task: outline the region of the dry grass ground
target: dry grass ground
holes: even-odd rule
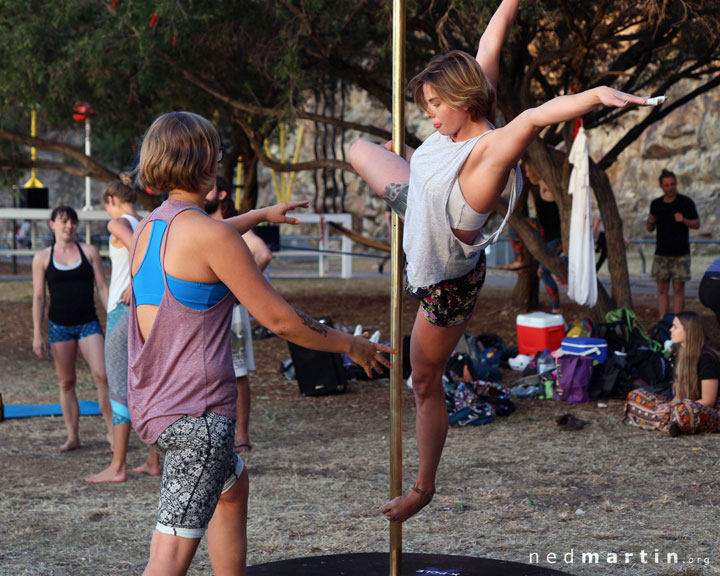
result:
[[[537,553],[541,564],[581,576],[659,575],[690,576],[720,574],[718,552],[718,507],[720,491],[720,452],[717,435],[673,438],[621,426],[622,402],[614,400],[605,409],[593,404],[568,406],[549,401],[519,401],[517,413],[486,426],[451,430],[438,476],[438,492],[431,506],[405,524],[403,542],[405,551],[482,556],[526,563]],[[383,552],[388,548],[388,526],[378,509],[388,494],[389,385],[386,380],[352,383],[345,395],[310,399],[299,396],[297,385],[281,377],[278,364],[289,356],[285,342],[273,338],[255,342],[258,370],[252,376],[253,401],[251,431],[254,448],[246,460],[251,477],[249,564],[257,564],[287,558],[349,552]],[[82,478],[103,468],[110,460],[100,417],[81,418],[82,449],[62,456],[53,450],[65,440],[61,418],[11,420],[0,423],[0,576],[43,575],[141,575],[148,553],[158,490],[158,479],[130,474],[126,484],[90,486]],[[0,390],[6,403],[57,403],[54,366],[32,356],[29,283],[0,283]],[[387,280],[345,281],[275,281],[278,288],[294,305],[314,315],[326,315],[343,324],[377,324],[386,335],[389,304]],[[483,292],[470,332],[493,331],[514,343],[514,311],[507,308],[508,294],[489,288]],[[412,394],[403,390],[404,485],[410,487],[417,462]],[[590,423],[578,432],[557,432],[553,419],[566,411]],[[81,363],[78,386],[81,399],[95,398],[89,370]],[[212,574],[204,544],[190,569],[193,575]],[[651,298],[635,303],[641,318],[649,326],[655,308]],[[129,462],[132,467],[144,460],[145,448],[132,436]],[[599,553],[598,564],[581,563],[582,552]],[[406,301],[405,323],[411,326],[415,304]],[[546,562],[550,552],[559,555],[556,565]],[[678,563],[666,563],[667,554],[678,554]],[[561,556],[573,552],[573,563],[564,562]],[[689,300],[690,309],[702,310],[696,300]],[[617,563],[607,562],[612,553],[619,555]],[[578,310],[568,305],[566,319]],[[712,327],[712,319],[705,313],[705,325]]]

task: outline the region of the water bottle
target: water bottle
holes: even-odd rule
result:
[[[537,362],[537,368],[538,374],[542,374],[554,368],[555,367],[555,363],[554,359],[548,350],[544,350],[541,354],[538,355]]]

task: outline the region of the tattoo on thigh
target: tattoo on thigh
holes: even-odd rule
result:
[[[324,324],[319,322],[304,312],[299,310],[295,309],[295,312],[299,317],[304,325],[313,331],[323,335],[323,336],[327,336],[328,330],[328,326]]]

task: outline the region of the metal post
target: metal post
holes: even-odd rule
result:
[[[84,126],[85,124],[85,152],[86,156],[91,157],[91,151],[90,136],[91,128],[90,119],[89,116],[85,118]],[[91,180],[90,176],[85,176],[85,204],[82,210],[92,210],[91,201]]]
[[[402,310],[403,258],[402,245],[403,225],[398,215],[394,211],[392,214],[391,255],[391,346],[398,351],[390,373],[390,408],[391,412],[390,425],[390,499],[402,496]],[[403,156],[405,144],[404,138],[405,88],[404,70],[405,66],[405,35],[406,23],[405,0],[393,0],[393,111],[393,144],[395,153]],[[390,523],[390,576],[400,576],[402,571],[402,523]]]

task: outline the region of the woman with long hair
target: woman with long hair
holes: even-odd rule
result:
[[[309,348],[349,354],[369,374],[391,364],[380,352],[394,353],[389,347],[332,329],[289,305],[272,287],[259,270],[240,234],[260,222],[297,223],[285,213],[304,204],[295,202],[252,211],[225,221],[211,219],[203,209],[207,194],[214,186],[223,150],[217,130],[208,120],[190,112],[171,112],[158,117],[144,135],[137,172],[139,184],[169,198],[140,223],[134,236],[130,259],[133,292],[130,306],[128,404],[134,427],[143,441],[165,454],[157,518],[145,575],[186,575],[202,536],[207,532],[208,550],[214,574],[245,575],[248,474],[234,447],[237,392],[230,337],[231,312],[236,297],[258,321],[279,336]]]
[[[482,230],[510,178],[514,184],[507,215],[511,214],[521,183],[518,162],[531,143],[544,127],[578,118],[600,105],[622,108],[645,104],[648,100],[603,86],[572,95],[561,96],[535,108],[525,110],[502,128],[493,128],[501,49],[515,17],[520,0],[503,0],[483,32],[475,57],[457,50],[436,56],[410,83],[414,98],[436,130],[416,151],[406,146],[403,156],[394,155],[391,143],[380,145],[365,141],[354,142],[350,152],[351,163],[362,178],[404,218],[403,246],[407,260],[407,293],[422,301],[412,330],[410,351],[415,398],[419,467],[416,482],[409,492],[385,504],[381,509],[390,521],[402,522],[430,503],[435,490],[435,478],[449,426],[441,377],[451,353],[467,327],[486,274],[484,248],[496,239],[507,220],[487,239]]]
[[[129,255],[133,234],[140,220],[135,204],[137,194],[130,174],[121,174],[119,179],[108,183],[103,194],[104,206],[111,219],[106,228],[110,234],[108,250],[112,268],[108,299],[108,307],[105,346],[105,360],[112,412],[113,432],[113,456],[110,465],[102,471],[86,478],[90,483],[123,482],[127,479],[126,461],[131,425],[127,401],[128,330],[129,322],[130,284]],[[158,454],[150,447],[145,463],[133,469],[133,472],[156,476],[160,474]]]
[[[683,434],[710,433],[720,431],[720,396],[719,392],[720,372],[720,358],[717,352],[707,344],[700,317],[696,313],[684,311],[676,315],[671,328],[671,340],[678,349],[675,365],[672,399],[642,389],[634,390],[628,394],[623,422],[628,425],[649,429],[661,429],[673,437]]]
[[[46,283],[50,298],[48,317],[48,340],[57,372],[60,389],[60,403],[67,434],[66,441],[57,451],[66,452],[80,448],[79,423],[80,410],[76,390],[76,365],[78,349],[87,362],[98,390],[99,406],[107,427],[106,440],[113,446],[112,420],[103,350],[104,339],[95,308],[94,291],[96,286],[103,306],[107,306],[108,290],[100,256],[96,246],[76,241],[78,218],[76,211],[70,206],[59,206],[52,211],[49,224],[55,238],[52,245],[35,254],[32,264],[33,280],[33,351],[40,358],[46,357],[46,344],[41,332],[45,307]]]

